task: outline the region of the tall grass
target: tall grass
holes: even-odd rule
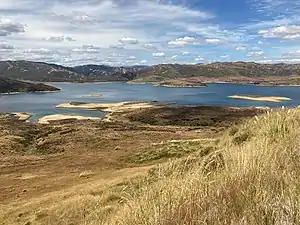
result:
[[[167,225],[226,224],[238,225],[243,224],[257,225],[262,224],[300,224],[300,109],[286,110],[282,110],[265,114],[255,118],[237,127],[233,128],[224,135],[217,150],[204,157],[194,158],[190,161],[176,161],[160,167],[155,171],[155,182],[152,181],[145,185],[134,195],[126,196],[127,202],[121,207],[119,211],[110,217],[106,224],[127,225]]]

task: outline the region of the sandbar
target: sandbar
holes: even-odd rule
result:
[[[275,102],[279,103],[280,102],[293,100],[287,97],[270,96],[259,96],[243,95],[232,95],[234,96],[229,96],[229,98],[238,99],[248,100],[253,101],[260,101],[271,102]]]
[[[53,114],[55,115],[51,115],[40,118],[38,122],[40,124],[48,124],[52,121],[69,120],[101,120],[101,118],[97,117],[89,117],[73,115]]]
[[[71,103],[66,103],[55,106],[58,108],[70,108],[79,109],[96,110],[100,110],[106,112],[123,112],[137,109],[146,108],[152,108],[158,106],[169,105],[174,103],[168,103],[148,102],[129,102],[109,103],[87,103],[69,102]]]

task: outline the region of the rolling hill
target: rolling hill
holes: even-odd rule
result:
[[[26,80],[45,82],[85,82],[108,81],[129,81],[152,82],[156,82],[174,79],[191,79],[198,80],[202,82],[218,82],[263,83],[268,81],[271,85],[282,84],[300,84],[300,64],[260,64],[252,62],[220,62],[208,64],[185,65],[175,64],[162,64],[151,66],[114,67],[103,65],[84,65],[72,67],[67,67],[54,64],[49,64],[41,62],[21,61],[0,61],[0,76],[13,79]]]
[[[0,93],[4,93],[23,92],[32,92],[51,91],[58,91],[59,89],[55,87],[40,83],[34,83],[26,82],[15,80],[10,79],[6,78],[1,78],[0,76]]]

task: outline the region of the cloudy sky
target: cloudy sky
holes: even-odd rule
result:
[[[144,64],[149,65],[161,63],[207,63],[217,61],[235,61],[239,60],[271,63],[280,62],[295,63],[300,62],[300,1],[296,0],[51,0],[0,0],[0,60],[24,60],[42,61],[67,65],[92,64],[125,65]]]

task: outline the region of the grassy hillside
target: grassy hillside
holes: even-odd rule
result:
[[[240,126],[232,128],[222,139],[216,150],[203,157],[193,157],[159,166],[156,172],[156,181],[143,186],[135,196],[130,196],[128,202],[109,220],[108,224],[133,225],[157,224],[161,225],[180,224],[269,224],[300,224],[300,199],[299,195],[300,187],[300,156],[299,152],[300,114],[300,109],[294,109],[270,113],[251,120]]]
[[[6,78],[1,78],[0,76],[0,93],[22,92],[31,92],[50,91],[56,91],[61,90],[57,88],[52,86],[40,83],[34,83],[26,82],[15,80],[10,79]]]
[[[262,64],[251,62],[219,62],[208,64],[185,65],[177,64],[161,64],[147,67],[143,66],[117,67],[113,67],[102,65],[84,65],[72,67],[67,67],[59,65],[40,62],[22,61],[0,61],[0,76],[13,79],[38,81],[43,82],[47,81],[58,82],[84,82],[107,81],[122,81],[145,82],[158,82],[167,81],[167,83],[174,83],[174,79],[176,80],[180,79],[180,87],[183,83],[188,84],[192,83],[225,82],[250,83],[269,85],[300,85],[300,64]]]
[[[288,85],[292,84],[295,85],[300,84],[300,64],[262,64],[251,62],[216,62],[218,63],[205,64],[189,65],[171,64],[157,65],[138,71],[136,82],[158,82],[173,79],[184,79],[185,81],[204,82],[204,83],[211,82],[222,82],[245,83],[252,83],[266,85]]]
[[[127,124],[110,124],[110,132],[104,129],[104,124],[92,123],[88,125],[93,141],[90,146],[87,141],[78,160],[89,155],[95,160],[90,166],[90,170],[86,170],[87,158],[83,160],[81,170],[77,170],[80,161],[72,160],[73,167],[61,164],[58,172],[52,175],[49,171],[54,164],[49,163],[46,158],[33,161],[27,166],[33,170],[40,164],[47,170],[46,177],[38,177],[48,189],[55,181],[64,187],[42,195],[37,195],[29,200],[21,197],[30,191],[19,194],[21,199],[12,201],[0,212],[0,224],[37,224],[50,225],[54,224],[119,225],[159,225],[238,224],[252,225],[273,224],[300,224],[300,152],[300,109],[283,109],[260,115],[230,128],[221,137],[186,140],[167,140],[168,136],[184,134],[185,131],[176,127],[137,127],[132,131]],[[56,146],[70,149],[64,152],[71,154],[71,148],[81,143],[80,136],[87,138],[86,126],[75,123],[63,125],[65,130],[56,131]],[[95,165],[98,160],[108,160],[107,165],[115,163],[132,163],[130,167],[123,168],[119,170],[97,171]],[[125,156],[121,161],[119,157],[112,161],[109,154],[102,155],[108,142],[114,147],[119,142],[119,148],[112,151]],[[74,186],[67,186],[60,174],[67,172]],[[143,150],[135,145],[136,143],[145,144],[149,147]],[[7,135],[9,123],[1,130]],[[103,139],[100,130],[105,134],[105,142],[97,143]],[[57,155],[61,161],[65,160],[66,155]],[[161,129],[162,133],[153,133],[154,129]],[[163,134],[166,138],[163,142],[158,142]],[[125,144],[131,148],[120,151]],[[52,133],[47,131],[48,138],[52,138]],[[48,140],[45,134],[42,138],[43,142]],[[2,174],[10,167],[3,167]],[[41,140],[36,140],[32,144],[38,144]],[[54,161],[55,155],[48,158]],[[26,182],[25,173],[22,182]],[[123,134],[122,139],[116,136]],[[153,162],[161,162],[155,166]],[[21,163],[17,168],[21,171]],[[28,178],[27,182],[34,182]],[[73,130],[69,131],[72,124]],[[75,177],[70,175],[75,173]]]

